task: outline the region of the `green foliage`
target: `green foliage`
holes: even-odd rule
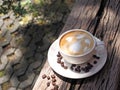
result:
[[[4,71],[0,71],[0,77],[4,76],[5,74],[5,72]]]
[[[9,11],[13,10],[15,13],[16,14],[22,15],[25,11],[24,7],[21,7],[21,3],[20,5],[21,0],[3,0],[3,2],[0,6],[0,12],[4,14],[8,13]]]
[[[44,3],[44,0],[36,0],[40,2],[38,4],[30,2],[33,1],[37,1],[35,0],[2,0],[2,3],[0,5],[0,13],[7,14],[8,12],[12,10],[12,12],[13,10],[16,15],[22,15],[20,16],[27,14],[27,13],[31,13],[31,12],[35,14],[35,15],[38,14],[38,9],[42,7]]]
[[[66,5],[66,0],[3,0],[3,4],[1,5],[0,6],[0,12],[4,14],[8,13],[10,10],[14,11],[14,13],[18,16],[25,16],[27,14],[32,14],[34,18],[35,17],[36,17],[40,16],[41,17],[36,19],[42,21],[43,21],[47,20],[53,22],[57,20],[59,17],[59,19],[63,17],[62,16],[63,14],[67,14],[70,11],[67,4]]]

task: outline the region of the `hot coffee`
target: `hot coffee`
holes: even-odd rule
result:
[[[62,36],[59,43],[61,50],[65,53],[69,55],[82,55],[88,52],[93,49],[95,41],[94,43],[94,41],[92,36],[88,33],[84,31],[82,31],[76,30],[78,31],[74,31],[68,32]]]

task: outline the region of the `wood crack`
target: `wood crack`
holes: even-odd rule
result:
[[[96,15],[96,19],[95,17],[96,20],[95,21],[96,25],[94,30],[93,35],[95,35],[97,28],[99,25],[101,19],[103,15],[103,13],[107,0],[102,0],[100,6],[100,7]]]

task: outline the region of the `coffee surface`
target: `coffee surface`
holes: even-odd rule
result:
[[[70,32],[64,35],[61,39],[59,45],[60,43],[60,49],[61,47],[62,51],[70,55],[80,55],[84,54],[88,52],[92,49],[94,45],[94,41],[92,37],[87,33],[83,31],[73,31],[71,32]]]

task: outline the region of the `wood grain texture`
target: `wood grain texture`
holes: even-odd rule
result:
[[[118,85],[120,78],[120,68],[119,70],[120,66],[120,0],[108,0],[104,9],[104,12],[97,29],[96,28],[96,32],[95,35],[99,38],[100,38],[105,42],[107,49],[108,53],[108,57],[107,62],[105,66],[103,72],[102,70],[99,76],[95,81],[96,83],[97,81],[96,86],[99,86],[101,82],[101,87],[100,87],[97,89],[104,90],[117,90],[117,89],[120,90],[120,88],[118,89]],[[105,82],[102,82],[103,81]]]
[[[78,0],[74,6],[69,16],[63,29],[61,32],[62,33],[70,29],[82,28],[82,29],[90,31],[90,30],[93,31],[96,25],[97,19],[98,19],[97,16],[98,11],[99,11],[102,0]]]
[[[75,80],[62,77],[56,74],[57,76],[57,83],[59,86],[59,90],[117,90],[118,89],[118,85],[120,78],[120,68],[119,70],[120,62],[120,55],[119,57],[120,49],[120,7],[120,1],[118,0],[77,0],[69,16],[63,29],[61,33],[62,33],[70,29],[77,28],[81,28],[87,30],[95,35],[95,36],[104,41],[107,49],[108,55],[107,62],[101,71],[95,75],[92,76],[84,79]],[[46,86],[47,80],[43,80],[42,77],[42,76],[45,72],[46,75],[51,75],[55,73],[50,67],[47,61],[46,62],[44,66],[41,71],[40,75],[37,80],[33,89],[34,90],[51,90],[49,89],[53,87],[52,86],[48,87]]]

